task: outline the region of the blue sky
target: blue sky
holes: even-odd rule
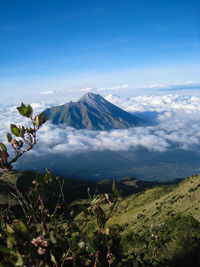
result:
[[[127,83],[140,87],[155,84],[183,84],[189,81],[200,83],[200,0],[165,0],[70,0],[66,1],[56,0],[19,0],[1,0],[0,5],[0,89],[2,98],[17,95],[29,95],[49,90],[58,91],[72,91],[78,88],[91,87],[116,87]]]

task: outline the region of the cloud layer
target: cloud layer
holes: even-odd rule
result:
[[[126,110],[135,113],[142,118],[152,123],[144,127],[139,127],[126,129],[112,130],[108,132],[100,131],[77,130],[70,127],[56,126],[48,122],[44,125],[38,133],[39,142],[32,151],[29,152],[29,156],[37,158],[43,156],[48,157],[50,166],[52,161],[59,166],[59,162],[56,163],[56,159],[61,157],[63,160],[75,155],[90,152],[101,152],[105,151],[118,152],[116,151],[127,152],[131,150],[137,151],[145,150],[149,153],[165,153],[169,151],[176,150],[193,151],[198,152],[200,147],[200,125],[199,121],[200,115],[200,96],[186,96],[175,94],[169,94],[160,96],[141,96],[129,98],[122,98],[117,96],[107,95],[106,99]],[[5,142],[4,136],[9,129],[10,122],[17,124],[24,123],[13,105],[1,105],[0,122],[1,140]],[[32,103],[34,110],[38,112],[44,110],[47,106],[45,103]]]

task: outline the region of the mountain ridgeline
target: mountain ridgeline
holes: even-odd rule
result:
[[[90,93],[86,93],[80,100],[76,102],[70,102],[64,105],[53,107],[45,110],[45,114],[48,116],[50,121],[54,124],[62,124],[78,129],[101,130],[121,129],[143,125],[142,121],[137,117],[129,113],[114,105],[105,99],[101,95]]]

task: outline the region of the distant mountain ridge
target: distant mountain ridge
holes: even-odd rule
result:
[[[112,189],[113,179],[104,179],[99,182],[95,181],[89,181],[78,179],[74,179],[70,177],[63,177],[64,179],[63,193],[65,194],[65,201],[70,202],[79,199],[87,199],[88,197],[87,189],[90,188],[92,193],[97,190],[101,193],[108,193],[112,194]],[[12,189],[8,185],[12,185],[24,192],[32,185],[32,181],[36,179],[38,173],[30,171],[21,171],[14,170],[4,173],[0,173],[0,206],[8,203],[10,191]],[[184,179],[177,179],[167,182],[157,182],[141,180],[133,177],[123,177],[125,178],[115,180],[116,186],[119,191],[121,196],[124,197],[132,195],[145,190],[159,186],[169,185],[171,186],[179,183]],[[59,194],[59,188],[55,178],[55,176],[50,186],[48,189],[51,195]],[[17,203],[13,202],[13,206]]]
[[[143,124],[141,120],[137,117],[129,113],[114,105],[98,94],[90,93],[86,93],[80,100],[76,102],[70,102],[64,105],[53,107],[45,110],[46,115],[48,116],[50,121],[54,124],[62,124],[73,127],[77,129],[101,130],[122,129],[141,125]]]

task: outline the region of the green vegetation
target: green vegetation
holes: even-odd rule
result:
[[[116,238],[114,227],[107,228],[106,225],[114,210],[119,194],[113,181],[113,196],[96,194],[92,196],[88,189],[88,196],[91,204],[83,209],[84,216],[76,220],[73,211],[66,213],[64,197],[62,190],[63,185],[63,181],[58,178],[54,179],[48,169],[46,175],[38,174],[32,183],[33,185],[26,194],[22,194],[16,187],[15,195],[19,204],[16,210],[9,206],[3,209],[0,214],[1,218],[0,251],[0,258],[1,266],[86,266],[106,266],[117,261],[111,251],[117,250],[119,243],[115,242]],[[61,191],[56,197],[56,200],[52,200],[48,194],[51,183],[57,181]],[[97,226],[94,233],[89,234],[87,231],[87,225],[92,217],[96,217]],[[105,210],[102,208],[102,204],[107,202],[108,204]]]
[[[32,125],[31,127],[17,126],[14,124],[10,124],[10,129],[12,133],[13,134],[7,133],[7,139],[11,146],[14,152],[14,157],[10,159],[10,155],[8,154],[6,145],[2,143],[0,143],[0,170],[4,170],[4,169],[8,170],[12,169],[12,163],[16,162],[18,159],[20,157],[25,153],[31,149],[35,145],[37,141],[36,134],[40,127],[46,122],[47,118],[47,117],[43,112],[33,118],[33,110],[31,106],[30,105],[26,106],[23,102],[20,107],[17,107],[18,112],[23,116],[31,120]]]
[[[0,214],[1,220],[0,251],[2,266],[195,266],[199,266],[200,239],[199,202],[200,176],[195,176],[189,178],[177,185],[155,187],[135,194],[123,197],[119,195],[114,183],[112,187],[113,194],[88,193],[88,199],[82,200],[78,199],[66,205],[65,196],[63,192],[64,179],[54,178],[48,170],[45,175],[37,174],[32,182],[29,190],[19,191],[17,187],[12,189],[16,200],[15,206],[2,206]],[[187,207],[184,199],[189,200],[192,187],[196,198],[189,201]],[[54,198],[52,198],[52,191],[56,183],[58,187]],[[179,201],[183,201],[182,210],[179,206]],[[8,178],[8,172],[4,178],[4,182]],[[185,196],[179,194],[186,191]],[[191,202],[194,206],[190,210]],[[162,207],[163,200],[166,204]]]
[[[0,175],[0,266],[10,267],[15,266],[103,266],[131,267],[148,266],[200,266],[200,175],[190,177],[179,183],[169,184],[163,184],[141,181],[133,178],[127,177],[116,182],[105,180],[97,184],[54,177],[48,169],[46,174],[10,170],[13,162],[33,147],[36,141],[36,132],[45,120],[43,114],[32,119],[32,107],[23,105],[17,109],[21,115],[31,118],[33,126],[33,131],[23,126],[12,126],[11,131],[19,140],[15,140],[10,134],[7,139],[14,147],[14,160],[9,158],[6,146],[1,143],[1,151],[0,156],[2,169],[7,171]],[[22,142],[26,144],[26,148],[19,147],[20,137]]]

